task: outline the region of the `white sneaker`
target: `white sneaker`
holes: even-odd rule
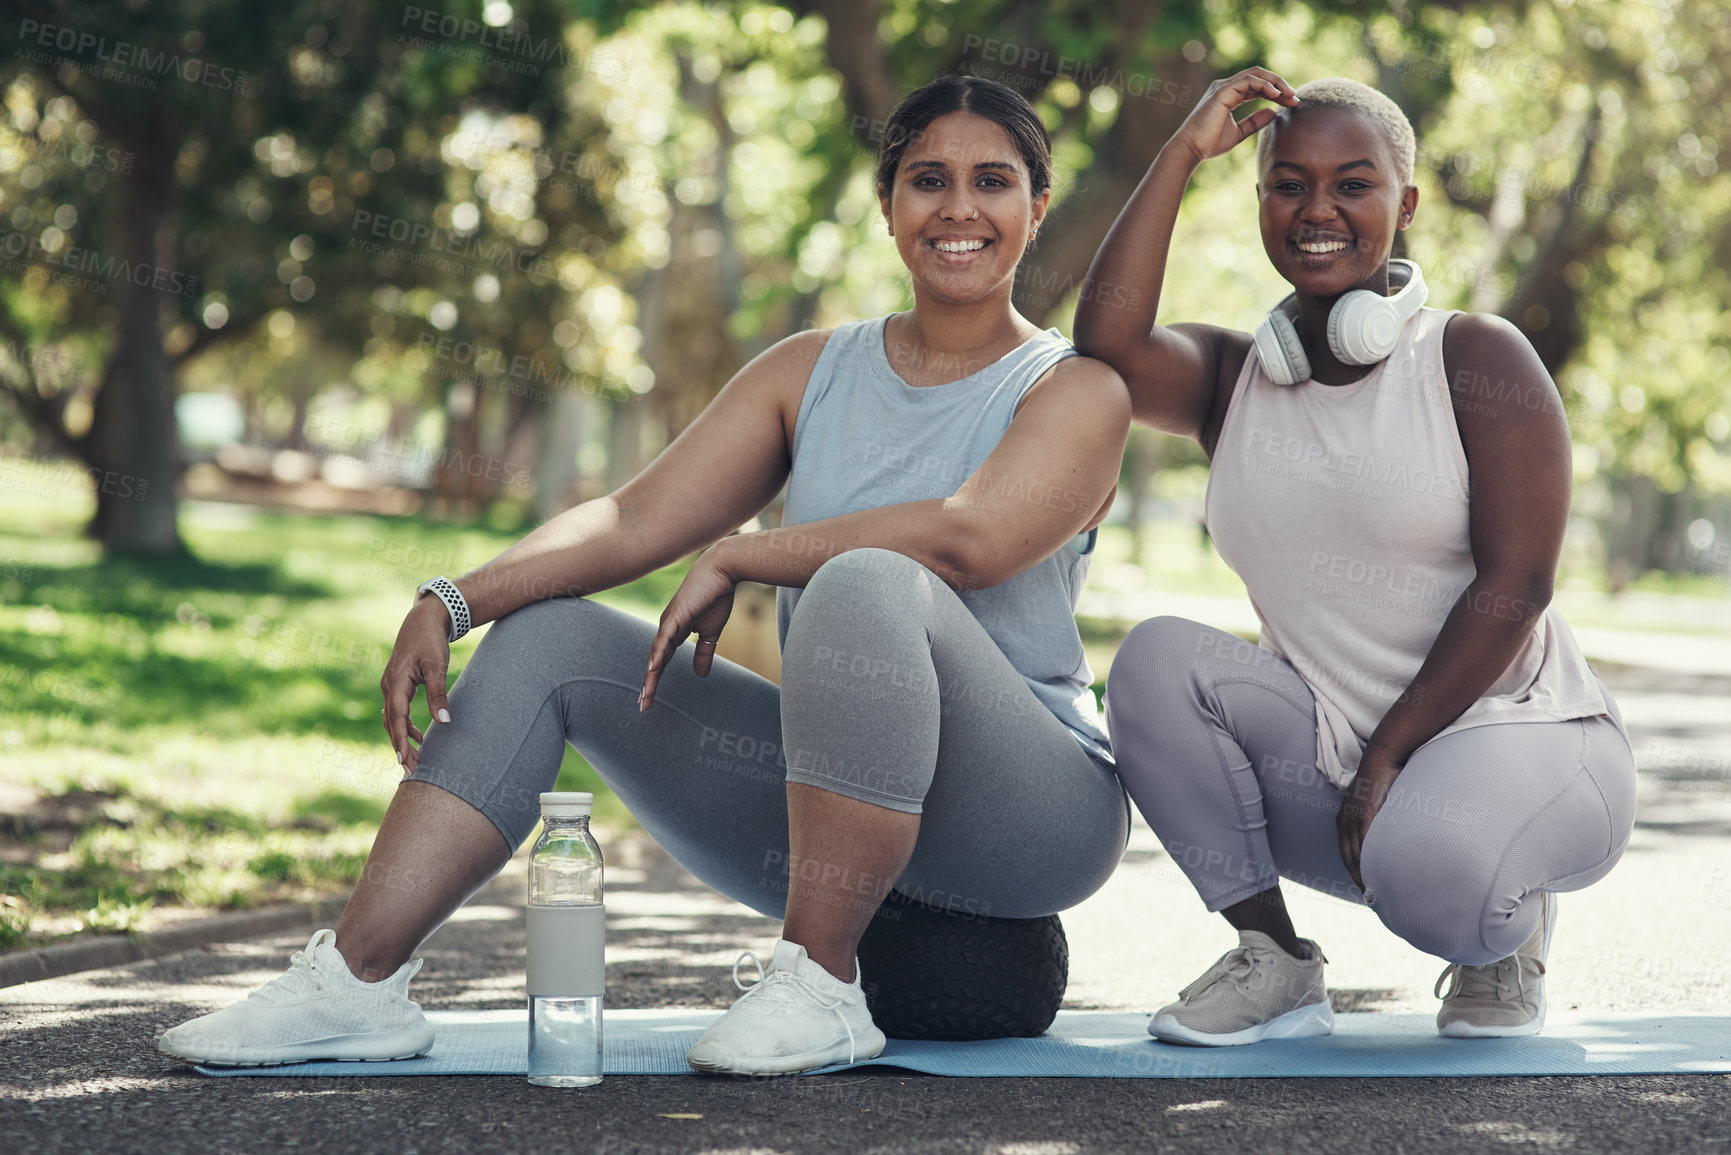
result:
[[[687,1056],[690,1067],[707,1072],[756,1075],[792,1074],[842,1062],[852,1062],[878,1056],[887,1042],[883,1033],[873,1024],[857,974],[853,983],[842,982],[808,957],[804,946],[778,939],[768,968],[752,952],[744,952],[734,964],[734,984],[746,993],[694,1044]],[[764,977],[749,988],[739,980],[738,967],[747,957],[757,964]]]
[[[365,983],[353,976],[335,945],[335,931],[324,928],[313,935],[305,949],[294,954],[287,972],[249,994],[244,1001],[172,1028],[157,1043],[163,1054],[211,1066],[276,1065],[317,1060],[376,1061],[410,1058],[426,1053],[434,1043],[434,1032],[418,1005],[407,998],[408,981],[420,969],[421,959],[413,960],[379,983]]]
[[[1557,915],[1557,898],[1549,892],[1541,892],[1543,915],[1540,926],[1514,955],[1484,966],[1449,965],[1439,977],[1433,992],[1445,1000],[1437,1015],[1439,1034],[1445,1037],[1466,1038],[1531,1036],[1541,1031],[1546,1015],[1545,978],[1547,957]],[[1446,993],[1442,991],[1443,981],[1453,979]]]

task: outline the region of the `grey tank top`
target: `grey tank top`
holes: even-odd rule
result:
[[[796,421],[783,525],[800,524],[892,504],[949,497],[978,469],[1003,437],[1025,393],[1056,363],[1077,352],[1055,328],[1039,334],[980,371],[944,385],[911,387],[893,370],[884,348],[885,317],[843,324],[835,329],[812,370]],[[1031,568],[992,588],[959,592],[959,596],[1040,700],[1091,754],[1111,764],[1113,758],[1091,686],[1093,679],[1073,616],[1097,535],[1089,530]],[[782,642],[801,589],[784,587],[778,593],[778,628]]]

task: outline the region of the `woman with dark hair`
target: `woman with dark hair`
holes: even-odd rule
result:
[[[1181,618],[1155,618],[1133,629],[1114,662],[1105,703],[1120,774],[1132,798],[1207,904],[1240,932],[1240,943],[1150,1021],[1150,1033],[1175,1043],[1230,1045],[1330,1031],[1332,1020],[1318,945],[1297,936],[1278,888],[1281,877],[1369,906],[1402,939],[1449,962],[1438,1029],[1454,1038],[1532,1034],[1544,1023],[1544,967],[1559,892],[1585,888],[1614,867],[1632,830],[1636,775],[1621,719],[1550,599],[1569,509],[1572,449],[1556,387],[1523,334],[1499,317],[1426,309],[1422,273],[1390,252],[1416,211],[1413,129],[1391,99],[1353,80],[1321,80],[1296,90],[1263,68],[1216,82],[1158,156],[1101,247],[1089,275],[1094,284],[1141,288],[1123,308],[1085,291],[1075,319],[1076,346],[1122,372],[1140,422],[1198,440],[1211,459],[1206,521],[1221,555],[1243,579],[1262,625],[1259,646]],[[1268,259],[1295,290],[1252,335],[1203,324],[1153,324],[1180,197],[1195,167],[1256,134],[1260,230]],[[1235,122],[1232,110],[1259,97],[1276,103]]]
[[[699,1070],[776,1075],[877,1055],[885,1041],[867,1011],[854,956],[863,932],[891,886],[932,906],[1017,919],[1048,915],[1080,902],[1111,875],[1128,835],[1128,804],[1115,777],[1072,612],[1098,526],[1110,505],[1131,408],[1122,380],[1011,307],[1014,273],[1050,202],[1049,142],[1037,115],[1013,90],[978,78],[946,77],[908,96],[888,121],[877,170],[880,205],[912,282],[913,310],[786,338],[745,366],[691,426],[632,482],[549,520],[495,560],[420,599],[403,624],[382,683],[386,727],[406,771],[355,891],[334,930],[321,931],[285,974],[245,1002],[168,1031],[161,1049],[189,1059],[244,1064],[327,1058],[393,1058],[426,1050],[432,1034],[407,992],[414,948],[502,866],[537,823],[537,794],[552,787],[567,740],[584,755],[658,843],[707,885],[785,924],[763,976],[698,1042],[688,1058]],[[781,687],[714,654],[740,580],[780,586]],[[656,628],[579,595],[626,583],[702,548]],[[448,645],[460,628],[494,624],[446,701]],[[782,527],[728,536],[764,508],[787,482]],[[418,684],[436,721],[423,737],[408,714]]]

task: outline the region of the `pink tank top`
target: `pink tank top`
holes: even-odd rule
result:
[[[1426,308],[1408,322],[1392,355],[1350,386],[1276,385],[1251,352],[1236,382],[1211,467],[1205,507],[1207,526],[1223,559],[1244,581],[1262,626],[1259,646],[1288,660],[1313,691],[1317,710],[1317,766],[1343,788],[1353,780],[1365,742],[1421,667],[1447,615],[1476,573],[1469,542],[1468,466],[1457,428],[1441,347],[1450,312]],[[1555,605],[1543,613],[1506,672],[1442,734],[1495,723],[1558,721],[1609,713],[1604,693]],[[1484,612],[1522,617],[1523,606],[1490,604]]]

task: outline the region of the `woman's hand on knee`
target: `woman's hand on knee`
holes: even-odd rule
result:
[[[1342,860],[1351,878],[1362,894],[1365,889],[1361,873],[1361,861],[1363,844],[1367,833],[1387,797],[1395,779],[1401,772],[1403,765],[1371,749],[1367,748],[1337,816],[1337,829]]]
[[[720,635],[731,613],[737,580],[720,561],[718,548],[713,547],[698,558],[661,615],[659,628],[651,646],[644,684],[639,697],[640,712],[652,705],[661,674],[680,644],[693,632],[699,636],[692,668],[699,677],[709,674]]]
[[[380,684],[384,705],[381,716],[400,764],[412,775],[418,763],[418,747],[425,735],[412,723],[411,708],[417,685],[425,685],[429,712],[435,721],[447,723],[451,720],[446,698],[449,657],[448,620],[444,606],[436,598],[423,597],[407,616],[401,626]]]

